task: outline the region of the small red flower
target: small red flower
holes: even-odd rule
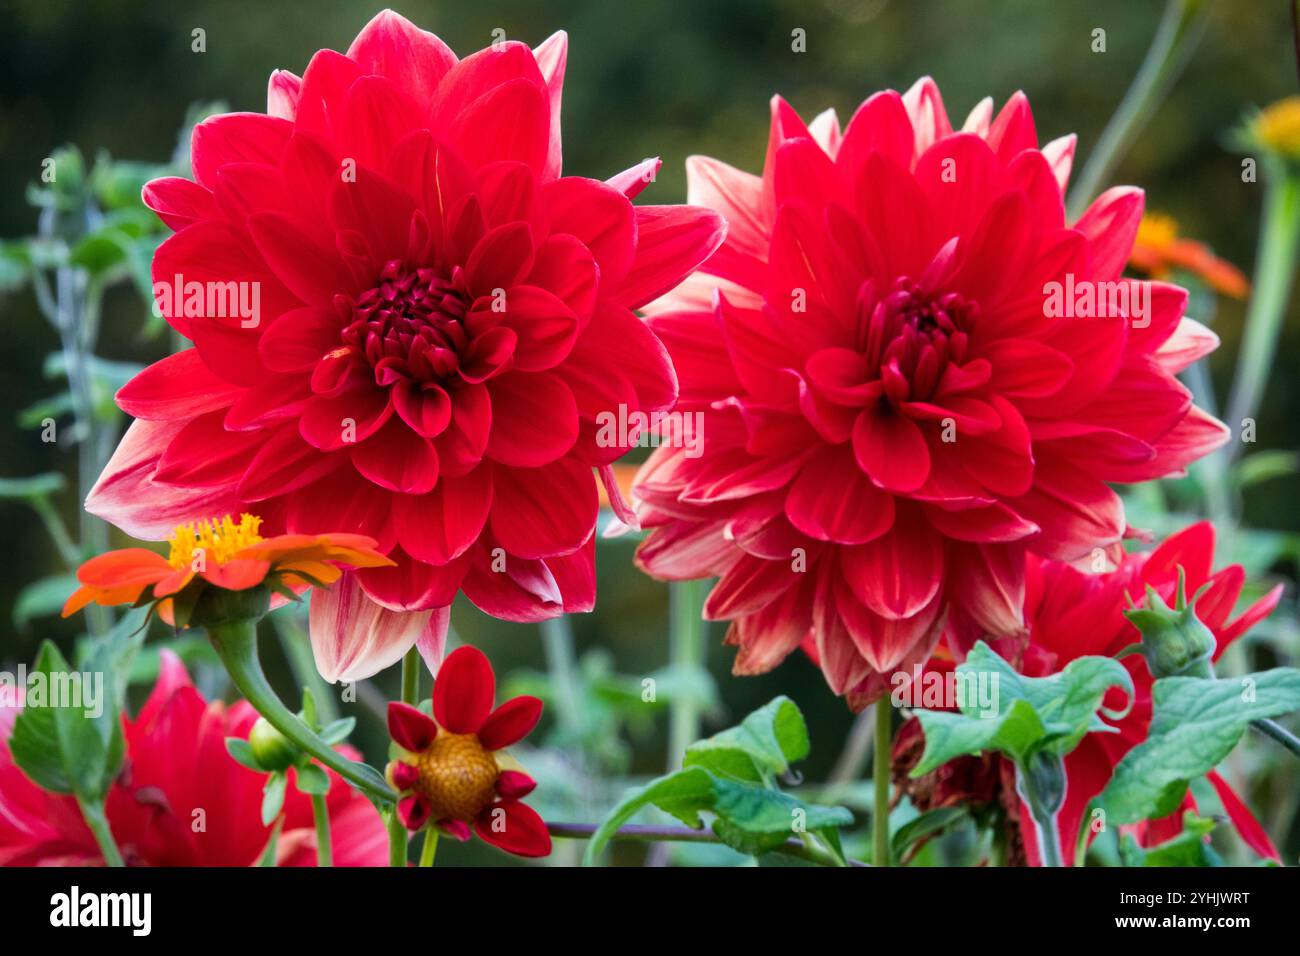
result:
[[[548,856],[552,842],[541,816],[520,801],[535,788],[535,780],[517,769],[501,749],[522,740],[536,724],[542,712],[542,701],[530,696],[515,697],[492,710],[496,679],[486,655],[472,647],[463,647],[449,655],[440,668],[433,692],[433,718],[407,703],[390,702],[388,712],[389,735],[405,753],[388,765],[388,779],[401,794],[397,813],[408,830],[419,830],[431,824],[462,841],[469,839],[471,824],[485,842],[522,857]]]

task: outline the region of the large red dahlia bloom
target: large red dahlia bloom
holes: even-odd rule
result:
[[[88,509],[138,537],[155,538],[196,515],[257,510],[271,534],[343,531],[373,536],[397,566],[361,570],[313,598],[313,638],[319,667],[326,679],[358,679],[393,663],[417,640],[432,664],[439,655],[448,606],[459,589],[486,612],[518,621],[591,608],[594,597],[592,535],[598,508],[593,468],[605,469],[628,445],[598,439],[598,415],[667,409],[676,398],[676,380],[666,350],[632,311],[674,286],[717,247],[725,227],[716,212],[677,206],[631,206],[657,165],[650,160],[608,182],[560,176],[560,102],[567,38],[559,33],[536,49],[506,41],[460,61],[440,40],[387,11],[365,27],[345,55],[327,50],[314,55],[302,79],[282,71],[271,77],[267,112],[220,115],[197,126],[192,143],[194,179],[162,178],[145,187],[145,202],[178,232],[159,247],[153,266],[156,297],[170,324],[195,345],[144,370],[118,394],[119,405],[137,419],[86,503]]]
[[[883,92],[865,101],[842,134],[830,112],[807,126],[780,97],[773,100],[771,135],[762,178],[701,156],[689,160],[690,201],[715,208],[730,221],[726,242],[687,284],[654,305],[651,325],[671,351],[680,381],[679,411],[703,413],[703,450],[659,447],[637,479],[643,523],[655,529],[638,556],[647,572],[668,579],[721,576],[705,607],[709,618],[730,620],[738,674],[769,670],[809,637],[830,686],[859,707],[883,688],[882,675],[928,656],[945,617],[959,642],[1021,630],[1025,551],[1066,561],[1118,543],[1126,528],[1121,501],[1108,485],[1174,473],[1225,440],[1224,427],[1197,409],[1174,374],[1216,346],[1215,336],[1183,315],[1187,295],[1178,287],[1121,278],[1143,208],[1141,191],[1121,187],[1101,196],[1076,224],[1066,223],[1062,200],[1075,138],[1062,138],[1040,148],[1028,102],[1017,93],[995,117],[987,99],[954,131],[933,81],[924,78],[907,93]]]
[[[259,863],[273,831],[261,822],[262,790],[266,777],[242,766],[226,751],[226,737],[247,738],[259,715],[245,700],[229,706],[202,698],[176,655],[164,649],[159,680],[135,719],[124,719],[125,765],[106,797],[106,817],[127,865],[186,866],[251,866]],[[0,866],[102,865],[101,853],[73,797],[45,792],[29,780],[13,761],[7,744],[22,702],[0,698]],[[331,783],[327,798],[335,866],[380,866],[388,864],[387,831],[375,807],[362,795],[328,770]],[[310,798],[290,786],[286,796],[275,862],[281,866],[313,866],[316,862],[316,835]]]

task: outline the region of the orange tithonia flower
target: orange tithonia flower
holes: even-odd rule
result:
[[[1142,217],[1129,260],[1130,267],[1157,280],[1165,280],[1174,269],[1180,269],[1196,275],[1219,293],[1240,299],[1245,298],[1249,291],[1249,282],[1240,270],[1226,260],[1216,257],[1205,244],[1180,237],[1177,223],[1172,217],[1158,213],[1148,213]]]
[[[262,519],[245,512],[236,523],[229,514],[219,519],[197,521],[178,526],[169,540],[170,551],[167,557],[146,548],[128,548],[109,552],[87,560],[76,573],[81,586],[68,599],[63,610],[64,618],[92,603],[108,606],[139,603],[151,587],[160,617],[172,624],[175,598],[189,588],[212,586],[231,591],[242,591],[266,584],[276,589],[302,590],[313,585],[329,585],[339,578],[343,569],[388,566],[394,562],[374,550],[378,542],[367,536],[347,533],[289,534],[265,538],[258,534]]]
[[[396,808],[403,824],[413,832],[431,825],[462,841],[469,839],[471,824],[484,841],[518,856],[541,857],[551,853],[551,839],[541,816],[520,801],[536,787],[534,779],[514,768],[512,759],[500,751],[524,738],[536,725],[542,710],[541,700],[530,696],[515,697],[492,710],[496,684],[491,664],[483,653],[472,647],[461,647],[446,658],[439,671],[432,696],[433,717],[407,703],[389,702],[388,731],[401,752],[387,767],[388,780],[402,795]]]

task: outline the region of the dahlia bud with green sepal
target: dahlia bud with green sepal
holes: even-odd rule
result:
[[[1204,588],[1188,600],[1186,594],[1184,573],[1180,566],[1174,607],[1169,607],[1155,590],[1147,585],[1145,607],[1134,607],[1124,612],[1127,619],[1140,631],[1142,638],[1140,649],[1154,678],[1186,676],[1209,678],[1214,676],[1212,661],[1216,646],[1215,634],[1195,614],[1195,605]]]

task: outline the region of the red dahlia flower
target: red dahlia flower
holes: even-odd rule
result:
[[[1195,604],[1197,616],[1213,633],[1216,641],[1214,661],[1250,628],[1274,611],[1284,588],[1279,584],[1230,621],[1245,581],[1244,568],[1235,564],[1214,572],[1215,528],[1206,520],[1172,535],[1151,553],[1126,553],[1119,568],[1107,574],[1090,575],[1062,563],[1029,558],[1025,609],[1028,637],[1019,671],[1036,677],[1058,672],[1076,658],[1087,655],[1113,656],[1141,640],[1136,628],[1123,617],[1131,597],[1142,603],[1148,584],[1172,607],[1178,584],[1178,568],[1186,573],[1186,593],[1190,595],[1209,584]],[[1110,721],[1119,733],[1090,733],[1065,759],[1067,790],[1058,818],[1065,863],[1070,864],[1086,805],[1105,787],[1121,757],[1146,738],[1152,714],[1151,692],[1153,679],[1142,654],[1132,654],[1122,661],[1133,676],[1136,691],[1132,709],[1122,721]],[[1229,817],[1246,843],[1264,858],[1279,859],[1278,852],[1261,825],[1217,770],[1207,775]],[[1146,825],[1146,837],[1154,843],[1182,831],[1182,808],[1171,819]],[[1027,808],[1021,807],[1022,830],[1030,860],[1037,860],[1037,843]],[[1123,692],[1115,691],[1109,706],[1122,705]],[[1184,808],[1196,807],[1189,796]]]
[[[601,412],[652,412],[672,406],[677,384],[665,348],[632,311],[671,288],[717,247],[724,229],[717,213],[680,206],[632,206],[630,199],[651,179],[657,163],[650,160],[607,182],[560,176],[560,103],[567,39],[559,33],[536,49],[504,42],[459,61],[444,43],[389,11],[371,20],[345,55],[327,50],[314,55],[302,79],[280,70],[271,77],[267,112],[215,116],[196,127],[192,143],[193,181],[169,177],[146,185],[144,199],[175,232],[153,259],[156,298],[169,323],[195,346],[149,367],[120,391],[119,405],[137,418],[88,499],[87,508],[139,538],[156,538],[193,513],[238,513],[254,504],[272,533],[356,532],[372,536],[396,566],[361,570],[313,597],[313,640],[319,668],[328,680],[363,678],[398,660],[415,641],[436,666],[450,603],[460,589],[485,612],[512,620],[534,620],[591,608],[594,598],[592,536],[598,507],[593,467],[603,472],[628,444],[597,440]]]
[[[126,754],[123,770],[108,793],[105,815],[127,865],[190,866],[256,866],[270,839],[272,829],[261,824],[263,777],[238,764],[226,751],[226,736],[247,738],[258,716],[248,703],[207,702],[193,686],[179,658],[163,650],[161,672],[150,697],[134,720],[124,718]],[[103,859],[73,797],[49,793],[34,785],[13,762],[7,743],[22,702],[0,700],[0,865],[100,865]],[[365,797],[329,772],[331,784],[327,797],[335,866],[383,866],[388,860],[386,829],[377,811]],[[283,827],[275,855],[279,866],[315,866],[316,839],[310,798],[290,786],[285,799]]]
[[[1176,286],[1121,278],[1142,212],[1141,191],[1110,189],[1075,223],[1067,224],[1061,200],[1075,145],[1071,136],[1040,147],[1027,100],[1017,93],[995,118],[987,99],[954,131],[933,81],[924,78],[907,93],[883,92],[864,102],[842,135],[830,112],[807,126],[780,97],[773,99],[770,143],[761,178],[701,156],[687,161],[691,201],[717,209],[730,221],[726,242],[687,284],[654,305],[651,326],[670,349],[680,381],[679,411],[703,414],[703,450],[659,447],[637,479],[643,524],[654,529],[638,556],[647,572],[669,580],[721,576],[704,609],[708,618],[730,620],[738,673],[766,672],[809,637],[830,686],[859,708],[886,686],[883,675],[928,657],[944,619],[960,643],[1021,630],[1025,552],[1068,561],[1118,544],[1126,529],[1121,501],[1108,485],[1172,474],[1225,440],[1225,428],[1197,409],[1174,374],[1216,346],[1214,334],[1183,316],[1187,295]]]
[[[397,808],[402,823],[412,831],[434,826],[462,841],[469,839],[471,824],[483,840],[508,852],[527,857],[547,856],[551,849],[551,839],[541,816],[520,801],[536,787],[535,780],[517,769],[502,749],[522,740],[535,726],[542,712],[542,701],[530,696],[515,697],[492,710],[496,680],[488,658],[475,648],[464,646],[447,657],[438,674],[432,697],[433,717],[406,703],[390,702],[387,726],[402,755],[388,765],[388,779],[401,794]]]

